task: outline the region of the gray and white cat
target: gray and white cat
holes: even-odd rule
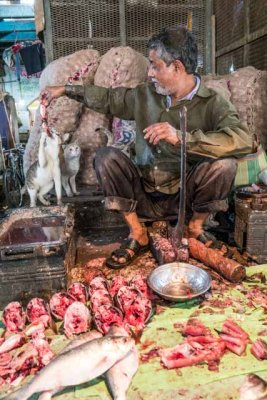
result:
[[[80,167],[80,163],[81,149],[77,142],[75,140],[74,142],[62,146],[64,151],[64,158],[61,164],[61,173],[62,185],[65,191],[67,196],[70,197],[74,195],[80,195],[76,188],[76,183],[75,179]]]
[[[55,186],[56,196],[58,205],[62,205],[61,173],[60,168],[60,160],[63,156],[60,157],[62,140],[61,135],[53,129],[51,131],[51,137],[48,136],[46,132],[42,131],[39,146],[38,159],[29,169],[26,175],[26,187],[30,197],[30,207],[36,207],[37,197],[43,205],[48,205],[51,203],[43,197],[53,188],[54,184]]]

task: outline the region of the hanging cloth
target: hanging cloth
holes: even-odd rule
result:
[[[42,43],[37,43],[32,45],[24,47],[20,49],[20,54],[26,69],[27,74],[30,75],[40,72],[44,69],[45,66],[43,48]]]

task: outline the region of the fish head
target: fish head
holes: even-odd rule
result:
[[[131,337],[123,336],[111,336],[106,338],[106,344],[107,348],[106,350],[112,349],[114,352],[114,346],[116,350],[116,352],[117,352],[121,354],[127,354],[133,347],[135,343],[133,339]]]
[[[110,328],[108,332],[108,335],[111,336],[124,336],[128,337],[129,335],[125,329],[124,327],[114,324],[110,327]]]
[[[267,398],[267,384],[263,379],[258,376],[254,374],[248,374],[245,378],[243,383],[241,387],[240,388],[240,400],[263,400]]]

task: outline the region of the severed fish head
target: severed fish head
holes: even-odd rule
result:
[[[257,375],[253,374],[248,374],[245,378],[244,382],[240,388],[240,400],[267,400],[267,382],[261,378]]]

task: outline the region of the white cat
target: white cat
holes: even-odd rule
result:
[[[61,162],[61,173],[62,185],[68,197],[75,195],[79,195],[79,193],[76,189],[76,176],[79,170],[80,165],[80,161],[81,151],[80,147],[76,141],[62,146],[64,151],[64,158]]]
[[[46,132],[42,132],[39,145],[38,160],[29,169],[26,175],[26,185],[30,198],[30,207],[35,207],[37,198],[39,199],[42,204],[49,206],[50,202],[44,198],[44,195],[50,191],[53,187],[55,185],[56,196],[58,205],[62,205],[61,173],[60,170],[60,156],[62,139],[60,134],[52,128],[51,133],[51,137],[48,136]]]

